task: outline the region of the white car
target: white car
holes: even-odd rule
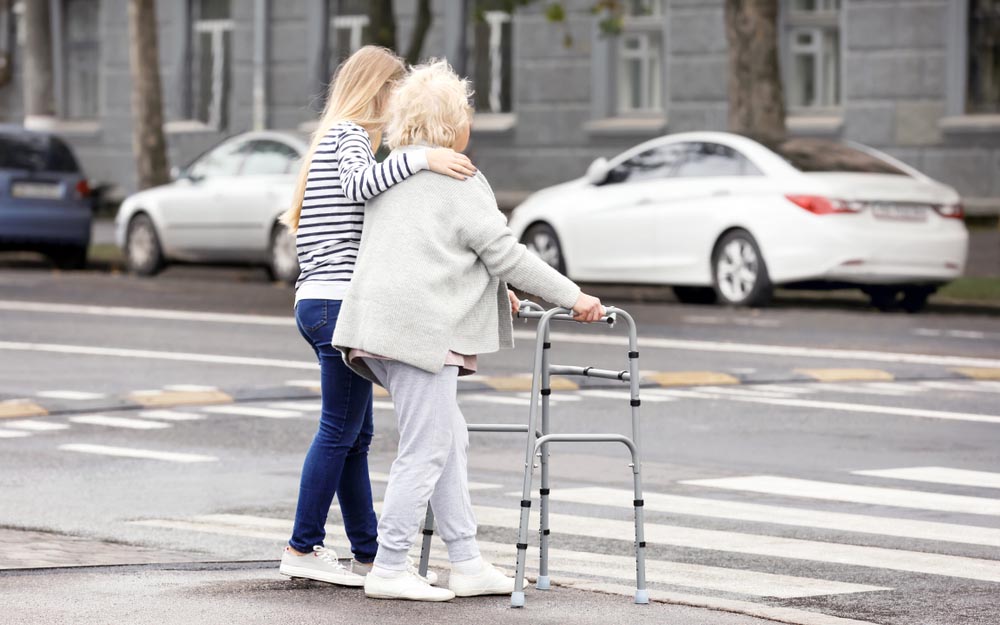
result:
[[[154,275],[170,262],[203,263],[242,263],[264,265],[274,280],[293,282],[299,273],[294,237],[277,219],[291,204],[301,158],[308,151],[308,144],[296,135],[278,132],[262,131],[242,134],[224,141],[203,154],[182,170],[175,171],[174,182],[130,195],[123,203],[116,217],[116,242],[124,252],[129,270],[141,275]]]
[[[746,137],[724,132],[696,132],[670,135],[648,141],[613,158],[594,160],[585,176],[535,193],[512,212],[510,226],[521,240],[548,263],[575,280],[585,282],[671,285],[680,301],[752,306],[766,304],[775,287],[860,287],[879,309],[920,310],[937,287],[963,274],[969,240],[957,191],[874,149],[854,143],[804,138],[789,139],[772,149]]]

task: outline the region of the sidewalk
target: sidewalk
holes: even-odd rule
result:
[[[277,562],[184,563],[184,555],[70,537],[0,528],[0,593],[6,607],[3,622],[8,625],[68,625],[107,624],[208,625],[219,623],[246,625],[314,625],[332,622],[356,625],[394,623],[409,625],[438,624],[521,623],[563,625],[668,625],[764,625],[775,622],[748,616],[657,602],[644,606],[633,605],[627,597],[567,588],[542,592],[529,589],[526,609],[511,610],[508,596],[464,599],[442,604],[367,600],[359,589],[342,588],[304,580],[290,580],[277,574]],[[42,568],[15,568],[29,564]]]

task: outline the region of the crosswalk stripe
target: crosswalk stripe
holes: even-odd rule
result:
[[[99,393],[81,391],[65,390],[49,390],[36,393],[37,397],[52,399],[83,400],[99,399],[105,397],[105,394]]]
[[[531,404],[530,399],[498,395],[484,394],[463,394],[459,396],[459,402],[467,401],[487,403],[491,403],[501,405],[511,405],[523,407],[527,407]]]
[[[30,436],[30,432],[22,431],[8,430],[0,429],[0,438],[20,438]]]
[[[95,414],[70,417],[69,421],[80,424],[95,425],[99,426],[130,429],[143,430],[164,429],[172,426],[169,424],[156,421],[143,420],[119,417],[112,417]]]
[[[767,573],[748,570],[647,559],[647,580],[651,583],[700,588],[761,597],[792,598],[889,590],[884,587]],[[292,529],[292,521],[265,517],[223,514],[211,514],[180,520],[144,520],[131,522],[140,525],[273,540],[285,540]],[[629,581],[635,578],[635,561],[633,557],[552,548],[550,564],[553,571],[562,571],[569,575],[592,570],[599,564],[598,576]],[[516,554],[513,545],[480,540],[478,544],[485,558],[501,564],[511,564]],[[337,541],[343,534],[343,527],[331,523],[326,527],[327,533]],[[433,553],[442,554],[441,546],[434,542]]]
[[[761,384],[751,385],[747,387],[757,389],[773,391],[786,394],[810,394],[814,392],[813,387],[817,385],[811,384],[799,384],[795,385],[791,384],[787,385],[771,384]]]
[[[1000,529],[965,525],[825,511],[645,492],[644,499],[646,510],[674,514],[765,523],[926,540],[1000,547]],[[598,487],[567,489],[553,489],[550,494],[551,500],[632,509],[632,492]]]
[[[644,395],[650,395],[658,397],[665,397],[675,399],[711,399],[716,396],[697,391],[666,389],[649,389],[644,391]]]
[[[282,410],[293,410],[305,412],[317,412],[322,410],[322,401],[290,401],[288,402],[281,402],[269,404],[267,407]]]
[[[983,380],[977,380],[972,383],[973,385],[982,389],[989,389],[995,392],[1000,392],[1000,382]]]
[[[234,405],[220,405],[200,408],[204,412],[215,414],[269,418],[278,419],[295,418],[303,416],[300,411],[282,410],[268,408]]]
[[[898,397],[908,395],[904,392],[894,390],[873,388],[860,385],[826,383],[816,383],[808,385],[812,389],[827,392],[849,394],[878,395]]]
[[[791,407],[817,409],[911,417],[934,419],[992,423],[1000,423],[1000,416],[971,413],[966,413],[899,407],[812,400],[793,398],[776,398],[728,396],[728,400],[750,402]]]
[[[26,420],[18,420],[16,421],[5,421],[3,427],[29,431],[52,431],[68,429],[71,426],[61,423],[55,423],[46,421]]]
[[[198,385],[194,384],[174,384],[164,386],[164,389],[170,391],[193,392],[215,391],[219,388],[215,386]]]
[[[1000,473],[958,469],[945,467],[910,467],[878,470],[864,470],[852,471],[852,474],[934,483],[989,488],[1000,488]]]
[[[592,397],[617,400],[624,402],[630,401],[631,396],[628,391],[620,391],[593,389],[579,391],[579,394],[585,397]],[[640,395],[641,401],[653,403],[674,401],[674,398],[654,395],[643,391]]]
[[[939,381],[929,381],[919,383],[924,387],[935,390],[944,390],[962,392],[1000,393],[1000,388],[992,388],[984,387],[974,383],[962,383]]]
[[[645,523],[645,541],[653,544],[819,562],[893,570],[995,582],[1000,582],[1000,562],[967,557],[844,544],[660,524]],[[617,538],[630,542],[635,533],[632,521],[626,521],[553,513],[550,516],[550,526],[554,534],[569,534],[602,539]],[[479,524],[507,528],[517,528],[519,521],[519,509],[473,506]],[[537,532],[537,515],[532,515],[532,529]]]
[[[786,393],[768,391],[762,389],[730,388],[725,388],[713,386],[700,387],[699,390],[708,393],[724,395],[730,395],[740,397],[767,397],[774,398],[787,397]]]
[[[64,444],[57,447],[61,450],[92,454],[141,459],[149,459],[182,463],[210,462],[219,461],[216,457],[198,454],[184,453],[131,448],[116,447],[91,444]]]
[[[775,495],[877,505],[978,515],[1000,516],[1000,500],[987,498],[923,492],[917,491],[839,483],[764,475],[728,478],[704,479],[681,481],[682,484]]]
[[[154,410],[140,411],[137,416],[149,419],[171,421],[191,421],[205,419],[204,415],[192,413],[168,410]]]
[[[560,393],[550,395],[550,403],[554,404],[564,402],[578,402],[582,400],[582,397],[577,393],[560,392]],[[530,392],[526,392],[524,393],[517,393],[513,396],[528,400],[532,397]]]
[[[892,391],[904,394],[922,393],[927,389],[915,384],[905,384],[897,382],[871,382],[863,385],[864,387],[877,390]]]

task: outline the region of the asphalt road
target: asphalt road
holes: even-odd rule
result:
[[[643,388],[642,418],[649,581],[655,597],[811,625],[822,616],[890,624],[995,623],[1000,598],[1000,381],[988,379],[1000,373],[1000,316],[964,312],[882,315],[850,302],[808,303],[791,300],[762,311],[734,311],[712,307],[616,302],[634,313],[640,328],[641,368],[649,375],[692,373],[694,386]],[[302,457],[315,428],[318,400],[301,394],[316,377],[315,361],[291,321],[291,290],[264,282],[254,270],[174,268],[154,280],[87,272],[70,274],[26,267],[0,270],[0,399],[22,399],[60,408],[53,416],[0,418],[0,526],[56,532],[189,555],[191,560],[275,560],[289,531]],[[606,605],[593,591],[628,594],[633,581],[630,474],[623,448],[566,444],[552,449],[553,580],[574,588],[582,605]],[[473,435],[470,467],[484,550],[500,565],[512,563],[524,442],[516,435]],[[554,430],[587,432],[627,431],[629,402],[621,390],[586,387],[553,392]],[[554,338],[556,362],[624,368],[623,329],[566,324]],[[288,389],[288,395],[215,405],[123,409],[114,398],[168,388],[176,392]],[[459,398],[469,422],[524,422],[529,401],[523,391],[467,390]],[[524,324],[517,350],[480,359],[482,379],[510,379],[530,372],[532,325]],[[372,465],[379,499],[396,442],[390,401],[378,399]],[[333,544],[345,542],[332,514]],[[832,382],[850,369],[858,380]],[[528,603],[545,601],[539,591],[529,591]]]

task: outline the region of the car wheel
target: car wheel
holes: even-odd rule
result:
[[[936,292],[937,288],[930,286],[915,286],[904,288],[902,298],[899,304],[902,309],[909,313],[916,313],[920,311],[925,307],[930,296]]]
[[[763,306],[769,302],[773,294],[773,290],[764,260],[754,239],[747,231],[735,230],[725,235],[718,243],[713,254],[712,262],[714,289],[721,303],[736,306]]]
[[[298,264],[295,233],[281,224],[275,226],[271,234],[270,249],[270,260],[267,269],[272,280],[294,285],[299,275],[300,269]]]
[[[132,218],[128,227],[125,253],[128,270],[142,276],[152,276],[161,271],[165,264],[161,246],[152,220],[146,214],[139,214]]]
[[[895,310],[899,304],[899,299],[900,289],[890,286],[875,286],[863,289],[863,291],[869,298],[871,306],[882,312],[891,312]]]
[[[52,251],[49,255],[53,263],[61,270],[77,270],[84,269],[87,264],[87,257],[88,249],[84,246],[67,246]]]
[[[530,251],[538,256],[549,265],[561,273],[566,274],[565,262],[558,237],[552,227],[545,223],[538,223],[531,226],[522,237],[522,241]]]
[[[714,289],[709,287],[674,286],[672,289],[675,296],[679,302],[687,304],[715,304],[718,300],[718,296]]]

